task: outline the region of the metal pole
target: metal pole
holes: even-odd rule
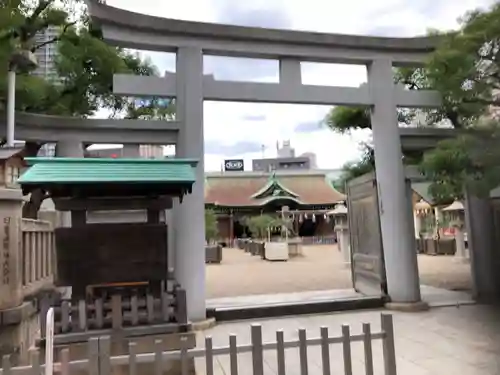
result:
[[[7,131],[6,135],[7,139],[7,146],[13,147],[14,145],[15,118],[15,100],[16,78],[16,73],[14,67],[11,67],[11,70],[8,71],[8,89],[7,112]]]

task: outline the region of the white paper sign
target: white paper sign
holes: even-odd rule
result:
[[[45,375],[53,375],[53,363],[54,341],[54,310],[52,306],[47,312],[46,319],[46,324],[45,347]]]

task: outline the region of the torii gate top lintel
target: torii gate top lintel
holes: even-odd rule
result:
[[[439,40],[437,36],[402,38],[350,35],[250,27],[188,21],[171,19],[132,12],[102,4],[99,0],[86,0],[93,21],[103,26],[104,38],[109,42],[125,47],[150,50],[173,51],[178,47],[189,46],[201,47],[205,54],[231,56],[271,58],[299,58],[303,60],[361,64],[369,62],[379,56],[390,56],[395,65],[413,65],[422,63],[426,55],[437,47]]]

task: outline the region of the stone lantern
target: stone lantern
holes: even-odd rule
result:
[[[343,257],[345,265],[350,265],[351,261],[350,246],[349,230],[348,221],[348,212],[347,207],[343,204],[337,204],[334,209],[326,213],[330,216],[333,216],[334,220],[334,229],[336,233],[339,247]]]
[[[459,200],[455,200],[452,204],[443,209],[443,210],[451,220],[451,224],[454,229],[454,232],[456,244],[456,251],[455,256],[458,261],[464,261],[468,259],[467,251],[465,245],[465,232],[464,228],[465,218],[464,206]]]

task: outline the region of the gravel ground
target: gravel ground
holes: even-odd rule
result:
[[[352,287],[350,270],[343,265],[341,254],[338,250],[336,245],[317,245],[304,247],[303,256],[294,258],[286,262],[272,262],[266,261],[237,249],[227,248],[223,249],[223,260],[221,264],[207,264],[207,298],[213,298],[260,294],[286,293],[334,289],[344,289]],[[452,290],[471,290],[470,264],[456,263],[452,256],[433,256],[419,255],[419,269],[422,284]]]

